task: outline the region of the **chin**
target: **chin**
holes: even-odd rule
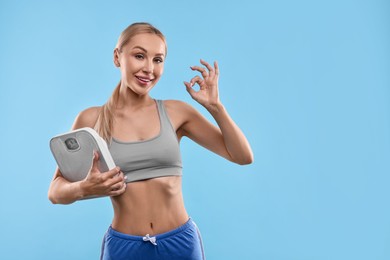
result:
[[[154,85],[153,86],[143,87],[138,86],[134,87],[129,87],[130,90],[136,94],[140,96],[147,95],[148,95],[151,90],[153,89]]]

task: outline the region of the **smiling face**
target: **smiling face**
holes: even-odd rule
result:
[[[166,45],[162,38],[157,35],[149,33],[143,33],[133,36],[129,41],[121,50],[115,49],[114,54],[114,62],[116,66],[120,68],[122,86],[130,89],[134,93],[138,95],[143,95],[148,94],[158,81],[163,73],[165,56],[166,56]]]

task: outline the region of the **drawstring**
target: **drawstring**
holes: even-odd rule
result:
[[[156,237],[150,237],[149,234],[145,234],[147,235],[143,237],[143,241],[146,241],[144,242],[148,241],[152,243],[152,244],[156,246],[157,245],[156,241]]]

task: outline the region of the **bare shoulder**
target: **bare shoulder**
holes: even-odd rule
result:
[[[176,113],[186,114],[188,116],[192,114],[192,113],[196,113],[197,111],[194,107],[187,103],[179,100],[164,100],[164,104],[167,110],[169,110],[169,112]]]
[[[95,125],[99,115],[101,108],[100,106],[95,106],[97,107],[91,107],[84,110],[80,112],[77,116],[73,125],[72,129],[76,129],[84,127],[89,127],[93,128]]]
[[[164,103],[166,109],[168,113],[170,118],[175,122],[177,127],[176,129],[184,131],[183,134],[184,135],[187,127],[189,124],[193,124],[195,122],[201,122],[205,121],[205,119],[201,114],[199,111],[189,104],[185,102],[177,100],[165,100]]]

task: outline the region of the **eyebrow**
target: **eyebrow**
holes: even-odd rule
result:
[[[146,49],[140,46],[137,46],[133,47],[133,49],[137,49],[136,48],[140,49],[146,53],[148,53]],[[158,53],[155,55],[160,56],[164,56],[164,54],[162,53]]]

